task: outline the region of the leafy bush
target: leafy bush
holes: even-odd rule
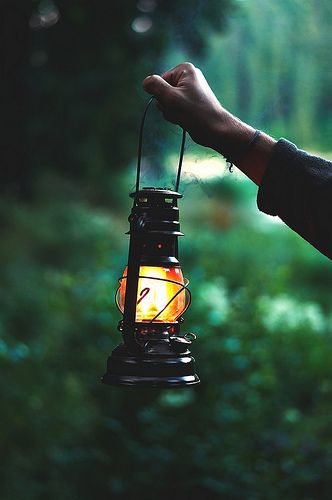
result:
[[[289,230],[280,225],[265,223],[253,211],[252,188],[245,183],[234,182],[238,209],[236,220],[225,229],[216,227],[215,210],[218,195],[203,200],[210,211],[198,233],[195,210],[190,210],[197,196],[196,190],[182,201],[186,237],[179,244],[184,273],[191,279],[193,302],[183,327],[198,334],[199,339],[193,348],[202,385],[186,390],[138,390],[111,388],[100,384],[107,356],[120,338],[116,328],[119,315],[112,301],[117,279],[121,273],[127,249],[126,217],[74,201],[42,202],[19,207],[3,202],[1,216],[6,228],[2,240],[0,357],[1,361],[2,466],[1,495],[2,500],[58,499],[133,498],[243,499],[318,498],[328,498],[331,485],[332,440],[330,430],[330,404],[332,388],[331,354],[330,268],[327,261]],[[229,209],[234,212],[234,202],[228,197]]]

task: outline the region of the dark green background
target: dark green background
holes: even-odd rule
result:
[[[330,59],[332,7],[329,1],[164,1],[24,1],[0,1],[1,196],[0,207],[1,238],[0,301],[1,472],[0,500],[174,499],[317,500],[330,498],[332,458],[331,411],[332,380],[331,263],[290,230],[258,213],[255,204],[256,188],[236,173],[229,174],[216,154],[188,142],[182,184],[181,218],[185,237],[179,242],[183,273],[190,279],[193,301],[183,328],[199,335],[193,350],[202,384],[195,389],[159,391],[118,389],[100,385],[108,354],[120,339],[116,327],[119,316],[113,301],[117,280],[126,262],[128,195],[135,182],[135,160],[139,122],[147,97],[140,87],[143,77],[188,59],[203,69],[217,95],[232,112],[276,137],[285,136],[299,146],[328,156],[331,149],[331,65]],[[152,109],[146,126],[143,179],[147,185],[172,185],[181,132],[176,127],[164,123],[157,111]],[[203,164],[212,157],[218,164],[214,179],[206,178]],[[133,29],[142,15],[152,26],[142,34]]]

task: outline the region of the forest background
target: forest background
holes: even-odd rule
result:
[[[224,106],[244,120],[278,138],[283,136],[305,149],[329,158],[332,150],[332,70],[330,57],[332,5],[328,0],[241,0],[138,0],[87,2],[83,0],[0,1],[0,97],[1,101],[0,172],[1,269],[0,274],[1,500],[152,499],[169,497],[185,499],[330,499],[332,454],[331,407],[332,384],[331,263],[279,221],[257,212],[255,187],[238,172],[229,173],[223,159],[214,152],[187,142],[182,182],[181,220],[185,237],[180,242],[180,257],[183,270],[190,280],[193,299],[184,327],[198,335],[194,351],[202,384],[192,389],[152,391],[116,389],[100,384],[107,357],[119,340],[114,292],[126,261],[128,238],[125,234],[130,206],[129,193],[134,186],[138,126],[147,98],[141,87],[142,78],[188,59],[201,68]],[[150,110],[145,131],[143,184],[173,186],[181,130],[164,122],[157,110]]]

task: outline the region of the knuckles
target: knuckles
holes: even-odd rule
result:
[[[190,62],[185,62],[179,65],[180,66],[189,73],[194,73],[196,71],[196,67]]]

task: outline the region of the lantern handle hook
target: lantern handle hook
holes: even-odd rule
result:
[[[143,136],[144,126],[146,115],[150,105],[154,100],[156,96],[152,96],[148,101],[144,110],[141,121],[140,126],[139,133],[138,152],[137,163],[136,186],[136,194],[138,193],[139,189],[140,176],[141,168],[142,152]],[[182,138],[179,159],[178,168],[175,186],[175,191],[178,192],[180,180],[183,159],[185,146],[186,134],[186,130],[182,128]]]

